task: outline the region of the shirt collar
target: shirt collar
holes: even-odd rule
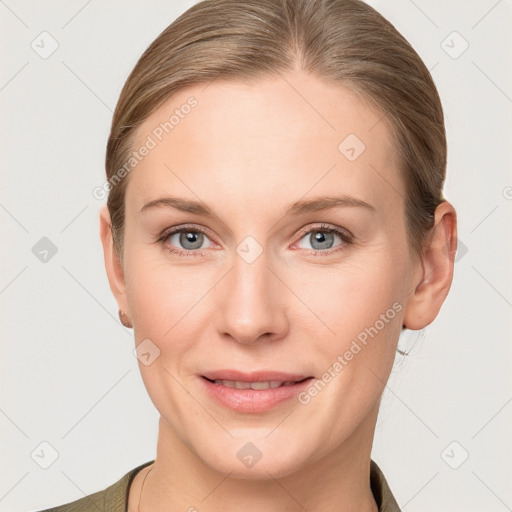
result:
[[[126,474],[116,483],[106,489],[105,496],[105,510],[113,512],[127,512],[128,506],[129,488],[136,474],[141,470],[154,462],[154,459],[136,467]],[[370,469],[370,486],[376,502],[378,506],[379,512],[401,512],[399,507],[380,468],[375,461],[371,460]]]

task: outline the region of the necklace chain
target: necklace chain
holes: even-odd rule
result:
[[[139,497],[138,505],[137,507],[137,511],[140,512],[140,504],[143,490],[146,479],[150,472],[152,471],[153,467],[151,467],[151,469],[147,472],[145,476],[141,487],[141,491]]]

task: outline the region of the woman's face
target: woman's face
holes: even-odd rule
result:
[[[219,80],[181,90],[139,127],[133,146],[139,161],[127,177],[124,258],[124,307],[133,322],[136,344],[141,346],[139,365],[146,388],[162,419],[160,435],[216,470],[244,478],[284,476],[335,452],[341,455],[365,443],[369,451],[381,393],[392,367],[404,310],[418,274],[408,248],[404,210],[404,186],[399,175],[397,152],[383,115],[346,88],[295,71],[280,79],[269,79],[250,85]],[[212,395],[220,386],[207,382],[204,376],[227,369],[246,373],[262,371],[291,373],[290,380],[313,377],[289,391],[236,391],[225,385],[222,401]],[[274,380],[255,375],[228,376],[228,380]]]

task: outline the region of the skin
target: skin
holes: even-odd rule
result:
[[[402,325],[419,330],[434,321],[451,285],[456,244],[456,214],[447,201],[437,207],[430,245],[421,257],[415,257],[408,245],[404,212],[404,190],[390,128],[378,110],[343,86],[330,84],[297,70],[277,79],[269,78],[250,85],[220,80],[183,89],[167,101],[138,128],[134,147],[139,147],[156,126],[193,95],[199,103],[128,175],[124,255],[122,263],[113,249],[107,206],[101,210],[100,223],[108,280],[119,306],[133,322],[136,345],[148,337],[161,351],[149,367],[139,362],[144,384],[160,416],[156,463],[138,473],[130,489],[129,511],[136,511],[143,477],[153,468],[145,482],[139,510],[247,511],[377,511],[369,484],[370,456],[380,399],[391,370]],[[236,368],[244,371],[267,369],[302,373],[320,378],[365,328],[373,325],[396,301],[403,307],[307,405],[293,399],[273,410],[257,414],[236,412],[214,403],[202,389],[198,374],[213,369]],[[375,209],[347,206],[298,214],[285,214],[291,202],[323,196],[350,196],[369,203]],[[165,247],[191,251],[178,235],[156,242],[163,230],[186,223],[207,230],[200,254],[193,257],[171,254]],[[148,201],[171,195],[204,202],[219,216],[219,220],[162,206],[139,212]],[[329,254],[313,238],[322,223],[350,231],[352,244],[337,235],[327,240],[336,251]],[[339,143],[352,132],[367,148],[353,163],[338,150]],[[264,250],[256,260],[248,264],[235,250],[249,234]],[[236,452],[249,441],[262,452],[262,458],[251,468],[241,463]]]

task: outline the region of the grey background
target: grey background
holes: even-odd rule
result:
[[[146,392],[135,360],[132,332],[121,326],[105,274],[99,235],[98,211],[102,203],[93,197],[92,190],[104,181],[104,154],[112,112],[125,79],[143,50],[178,15],[194,1],[74,1],[28,2],[0,1],[2,64],[0,72],[1,158],[0,220],[2,229],[0,277],[1,352],[0,365],[0,511],[23,512],[65,503],[109,486],[132,468],[155,457],[158,415]],[[510,0],[450,1],[403,0],[391,1],[369,1],[405,35],[431,70],[444,104],[449,146],[448,177],[445,192],[458,211],[460,249],[452,289],[437,320],[423,332],[409,332],[401,341],[401,347],[414,347],[408,357],[398,357],[384,396],[373,451],[403,511],[512,511],[512,403],[511,364],[512,314],[512,183],[510,147],[512,140],[512,70],[510,63],[512,4]],[[40,35],[45,30],[59,43],[56,52],[44,59],[30,45],[51,49],[51,40]],[[44,262],[37,257],[46,236],[58,250]],[[59,457],[51,464],[53,449]]]

